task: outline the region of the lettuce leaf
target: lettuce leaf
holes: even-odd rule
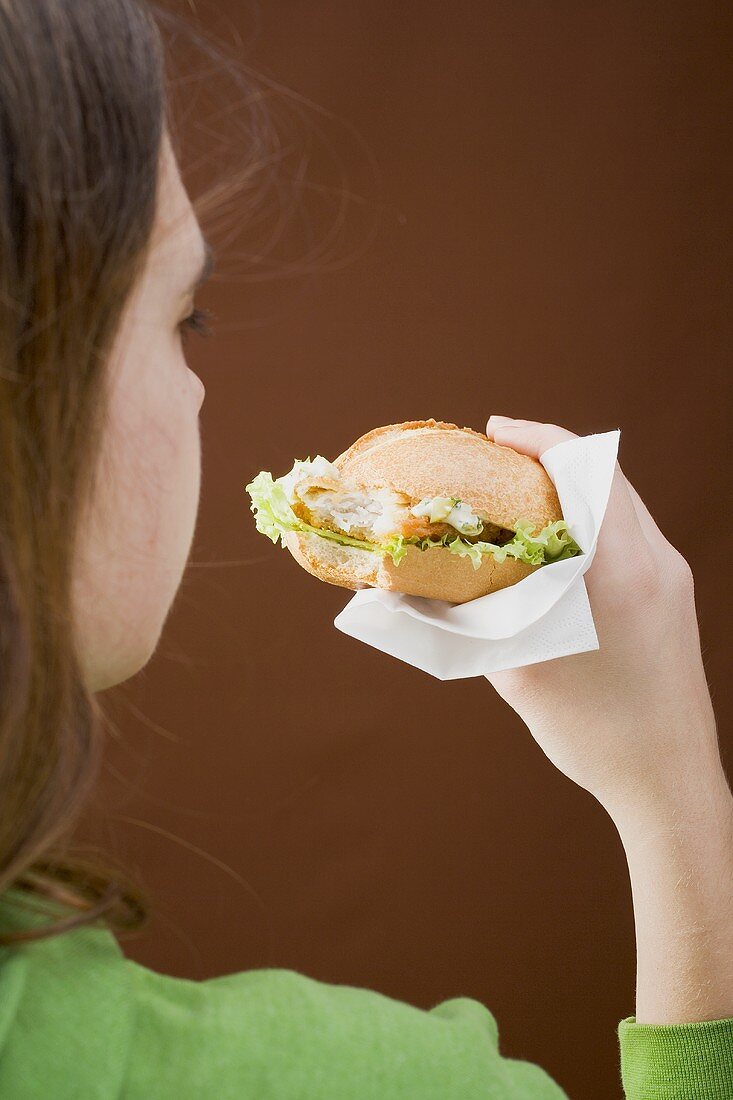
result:
[[[251,509],[255,514],[256,529],[266,535],[275,544],[280,540],[281,545],[285,545],[285,535],[287,531],[310,532],[344,545],[352,546],[372,552],[389,554],[397,565],[407,552],[402,536],[394,535],[379,544],[357,539],[347,535],[312,526],[298,518],[293,511],[283,487],[267,471],[262,471],[245,488],[252,500]]]
[[[582,552],[570,535],[567,522],[563,520],[556,521],[546,526],[536,535],[531,534],[533,527],[530,521],[517,520],[515,537],[504,546],[482,541],[469,542],[458,536],[447,534],[441,538],[407,539],[407,543],[416,543],[422,551],[435,546],[444,546],[449,552],[469,558],[475,568],[479,568],[485,555],[491,555],[498,562],[504,562],[508,556],[528,564],[540,566],[574,556]]]
[[[269,472],[262,471],[245,488],[251,498],[251,509],[255,514],[256,529],[276,543],[285,544],[285,535],[288,530],[313,533],[341,544],[355,547],[371,552],[389,555],[397,566],[406,553],[408,545],[416,545],[421,551],[441,546],[453,554],[469,558],[474,568],[479,568],[485,556],[490,555],[499,563],[511,557],[528,564],[538,566],[569,558],[581,553],[580,548],[570,535],[567,522],[563,520],[552,522],[536,534],[532,534],[533,526],[529,521],[517,519],[514,538],[503,546],[483,541],[468,542],[458,534],[446,534],[440,539],[412,537],[406,539],[400,535],[391,536],[380,543],[374,543],[322,528],[316,528],[299,519],[293,511],[283,487]]]

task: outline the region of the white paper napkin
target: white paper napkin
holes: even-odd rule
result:
[[[333,622],[339,630],[443,680],[476,676],[600,648],[583,576],[591,564],[608,501],[618,451],[620,429],[561,442],[545,451],[540,460],[555,485],[570,532],[584,553],[540,568],[513,586],[459,605],[375,589],[359,590]]]

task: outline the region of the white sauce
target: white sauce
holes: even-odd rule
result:
[[[449,524],[462,534],[471,535],[480,533],[482,526],[482,520],[474,514],[469,505],[462,501],[458,501],[454,498],[443,497],[423,498],[411,511],[414,516],[427,518],[432,522],[444,522]]]
[[[298,488],[308,479],[321,478],[339,482],[341,478],[339,468],[318,454],[313,460],[297,460],[289,473],[277,479],[291,504],[299,497],[305,502],[315,518],[332,522],[348,534],[355,531],[379,537],[395,533],[402,528],[408,509],[404,496],[388,488],[376,489],[369,493],[356,489],[339,490],[311,485],[305,487],[301,495]],[[471,535],[481,533],[482,521],[465,502],[447,497],[422,498],[410,511],[415,517],[425,517],[431,522],[446,522],[462,534]]]

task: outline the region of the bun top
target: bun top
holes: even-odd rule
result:
[[[461,499],[496,525],[513,530],[518,519],[528,520],[539,528],[563,518],[560,504],[553,484],[541,463],[510,448],[493,443],[486,435],[469,428],[430,419],[383,426],[366,433],[334,460],[343,478],[365,489],[388,487],[418,500],[424,497],[443,496]]]

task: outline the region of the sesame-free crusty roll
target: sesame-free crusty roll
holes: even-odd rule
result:
[[[490,441],[483,433],[433,419],[382,426],[363,435],[331,462],[321,456],[294,463],[291,472],[275,480],[264,471],[247,486],[260,530],[276,542],[280,540],[304,569],[326,582],[355,590],[370,586],[460,604],[516,583],[543,565],[580,552],[567,529],[555,489],[543,466],[536,460]]]

